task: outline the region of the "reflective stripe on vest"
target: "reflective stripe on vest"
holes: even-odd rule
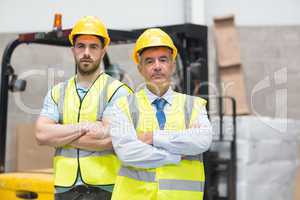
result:
[[[129,110],[131,116],[132,122],[136,130],[138,124],[139,116],[139,112],[137,102],[136,96],[134,95],[129,95],[127,98],[128,102]]]
[[[127,167],[122,166],[119,172],[119,176],[123,176],[134,179],[147,182],[155,182],[155,172],[153,172],[138,170],[131,169]]]
[[[98,120],[102,120],[103,113],[108,103],[107,95],[108,91],[108,87],[114,80],[109,76],[104,87],[102,91],[99,95],[99,99],[101,100],[99,103],[98,109],[97,112],[97,118]]]
[[[77,149],[71,148],[57,148],[55,152],[55,156],[61,156],[61,155],[65,157],[73,158],[77,158],[78,153],[79,153],[79,157],[96,156],[102,156],[107,155],[114,154],[114,151],[112,150],[94,151],[84,151],[82,150],[78,151]]]
[[[158,182],[160,191],[161,190],[179,190],[192,191],[196,191],[203,192],[204,190],[204,182],[200,181],[183,180],[167,179],[160,179]],[[155,172],[153,172],[145,171],[132,169],[122,166],[119,172],[119,176],[123,176],[141,181],[148,182],[156,182],[155,177]]]
[[[189,191],[193,191],[204,192],[204,182],[200,181],[183,180],[165,179],[160,179],[159,182],[159,190],[174,190]]]
[[[184,111],[185,117],[185,122],[186,128],[188,128],[190,123],[192,112],[193,107],[194,103],[194,98],[190,96],[186,96],[185,101],[184,109],[185,113]]]
[[[155,172],[153,172],[138,170],[133,169],[123,166],[122,166],[119,172],[119,174],[120,176],[124,176],[135,179],[140,181],[151,182],[155,182]],[[186,156],[181,159],[185,160],[189,160],[191,161],[193,160],[197,160],[201,162],[203,161],[203,156],[201,153],[200,155],[190,156]]]
[[[65,92],[68,82],[69,81],[64,81],[66,82],[63,82],[59,90],[60,96],[59,100],[57,104],[59,113],[59,123],[62,123],[63,117],[63,112],[64,102]]]

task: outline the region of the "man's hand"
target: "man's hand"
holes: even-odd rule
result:
[[[143,142],[149,144],[153,144],[153,133],[151,132],[141,132],[143,133],[138,133],[138,139]]]
[[[80,125],[84,131],[85,129],[86,131],[86,135],[92,137],[96,138],[97,139],[101,139],[105,138],[109,136],[109,124],[107,120],[102,120],[104,121],[88,122],[81,122]]]
[[[86,132],[85,134],[76,140],[71,143],[72,146],[78,148],[87,150],[92,151],[96,151],[108,149],[112,149],[112,143],[111,138],[109,134],[109,123],[107,119],[103,119],[102,121],[90,122],[82,122],[80,123],[82,130],[85,130]]]
[[[112,149],[112,144],[111,137],[107,137],[103,139],[98,139],[90,135],[88,135],[86,134],[71,143],[72,146],[76,148],[82,149],[90,151],[98,151],[108,149]]]

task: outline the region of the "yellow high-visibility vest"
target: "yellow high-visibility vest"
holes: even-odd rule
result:
[[[70,187],[75,184],[78,173],[79,172],[84,183],[90,185],[107,185],[114,184],[117,173],[120,167],[120,163],[112,150],[96,151],[90,151],[79,149],[67,145],[56,149],[54,160],[54,182],[55,186],[66,187]],[[59,120],[61,124],[75,124],[79,122],[94,122],[101,119],[105,107],[112,97],[115,92],[121,87],[126,87],[130,92],[130,90],[126,85],[104,73],[102,73],[95,81],[81,101],[77,92],[75,78],[73,77],[67,81],[54,86],[51,93],[54,101],[57,104],[59,112]]]
[[[122,166],[116,180],[112,200],[118,200],[181,200],[185,199],[192,200],[202,200],[203,198],[205,177],[204,171],[204,167],[202,159],[202,154],[194,156],[187,156],[177,165],[166,165],[161,167],[149,169],[143,169],[139,168]],[[117,104],[133,123],[136,128],[137,133],[146,132],[151,132],[159,129],[159,127],[154,110],[146,95],[145,90],[140,91],[127,97],[123,97],[117,101]],[[175,131],[184,130],[190,126],[196,119],[200,111],[206,104],[206,100],[198,97],[194,97],[175,92],[173,94],[172,106],[166,112],[165,110],[166,118],[165,130],[173,130]]]

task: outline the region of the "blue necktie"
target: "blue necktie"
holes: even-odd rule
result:
[[[166,105],[167,101],[165,99],[161,98],[157,98],[153,103],[155,106],[157,111],[156,112],[156,117],[158,121],[159,125],[159,126],[161,130],[165,128],[164,127],[166,120],[165,114],[163,110],[165,105]]]

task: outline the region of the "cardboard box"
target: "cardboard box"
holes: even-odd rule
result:
[[[228,96],[233,97],[236,101],[236,112],[239,116],[240,115],[250,114],[250,110],[248,104],[246,96],[246,90],[245,86],[244,77],[241,65],[237,65],[237,66],[222,68],[220,66],[219,70],[221,85],[222,95],[224,96]],[[231,111],[232,104],[230,100],[225,100],[224,105],[224,113],[229,115],[232,114]]]
[[[219,67],[228,67],[238,65],[242,64],[241,63],[240,52],[239,39],[237,31],[235,27],[234,18],[233,14],[228,16],[214,18],[214,28],[215,40],[217,51],[217,61],[219,65]]]
[[[42,146],[38,145],[36,140],[35,137],[35,129],[34,124],[19,124],[21,125],[17,125],[17,130],[16,128],[17,134],[17,159],[16,163],[17,171],[26,171],[35,170],[39,169],[52,168],[52,161],[54,153],[54,148],[46,146]]]

